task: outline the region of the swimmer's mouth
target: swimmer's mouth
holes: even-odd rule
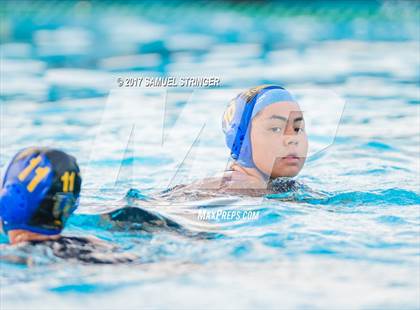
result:
[[[290,153],[292,154],[288,154],[288,155],[281,158],[284,161],[288,163],[295,163],[299,162],[300,158],[297,153]]]

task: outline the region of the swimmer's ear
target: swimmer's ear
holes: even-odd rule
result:
[[[75,198],[73,194],[65,193],[58,193],[54,196],[53,215],[56,221],[60,221],[63,226],[72,213],[77,209],[78,203],[78,199]]]

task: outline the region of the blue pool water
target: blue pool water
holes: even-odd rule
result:
[[[110,3],[103,5],[86,2],[26,3],[17,8],[13,2],[5,2],[1,15],[1,148],[0,165],[2,170],[15,152],[28,145],[47,145],[64,149],[78,158],[84,178],[80,211],[70,219],[65,235],[94,235],[140,257],[138,264],[97,266],[57,261],[44,253],[32,253],[33,267],[0,262],[0,309],[129,309],[150,308],[303,309],[420,309],[419,76],[419,39],[418,5],[413,2],[360,2],[332,5],[274,4],[248,7],[243,4],[219,6],[185,3],[126,6]],[[221,79],[220,90],[241,89],[268,82],[281,84],[299,93],[309,93],[304,110],[310,122],[311,155],[297,180],[304,185],[300,190],[260,198],[228,197],[198,198],[173,201],[170,206],[161,201],[152,204],[131,198],[149,196],[172,185],[217,173],[226,165],[227,153],[220,128],[220,115],[230,98],[223,93],[202,91],[187,103],[188,93],[174,91],[163,114],[153,92],[118,88],[117,78],[129,76],[215,76]],[[139,206],[164,220],[168,219],[178,224],[176,228],[158,224],[128,223],[122,226],[112,225],[94,214],[125,206]],[[196,212],[203,209],[211,211],[245,210],[258,213],[258,219],[244,221],[232,219],[199,221]],[[187,152],[204,122],[205,126],[196,154]],[[325,91],[323,95],[313,96],[315,90]],[[182,110],[193,114],[183,119]]]

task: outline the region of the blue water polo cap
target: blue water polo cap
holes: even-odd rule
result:
[[[0,195],[0,216],[4,232],[11,230],[20,229],[47,235],[59,234],[62,230],[68,217],[74,212],[78,204],[81,182],[80,171],[75,158],[61,151],[47,148],[27,148],[16,154],[6,170],[3,180]]]
[[[251,89],[245,92],[241,93],[230,102],[223,116],[222,125],[225,135],[226,143],[231,152],[231,157],[235,160],[242,166],[250,168],[256,168],[252,156],[252,148],[250,138],[250,125],[253,118],[264,108],[272,104],[280,102],[296,102],[295,98],[283,87],[275,85],[263,85]]]

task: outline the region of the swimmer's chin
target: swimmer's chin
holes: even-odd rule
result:
[[[276,162],[270,175],[272,179],[278,178],[281,177],[293,177],[297,176],[303,167],[305,162],[305,158],[299,158],[299,160],[298,161],[288,162],[282,162],[282,160],[276,160]]]
[[[281,177],[294,177],[298,175],[301,170],[301,168],[297,166],[290,166],[288,167],[283,167],[280,169],[274,169],[271,173],[271,178],[274,179]]]

